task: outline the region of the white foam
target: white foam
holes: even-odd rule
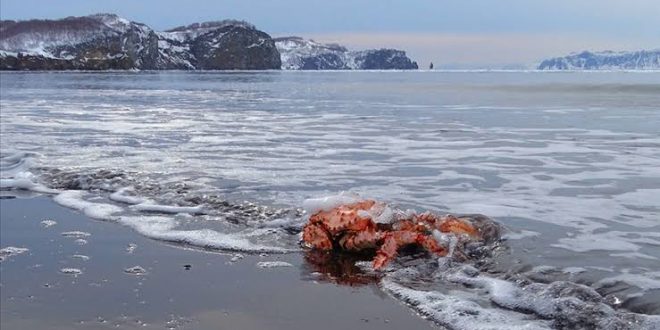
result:
[[[143,203],[131,206],[131,208],[138,211],[147,212],[152,212],[172,214],[184,213],[193,214],[203,214],[204,210],[202,206],[196,206],[192,207],[188,206],[177,206],[165,205],[153,204],[149,202],[147,203]]]
[[[83,198],[87,193],[82,191],[72,190],[65,191],[55,196],[54,201],[63,206],[78,210],[82,212],[89,217],[101,220],[116,220],[116,216],[114,214],[122,212],[122,208],[118,206],[110,204],[89,202],[84,200]]]
[[[604,302],[603,298],[593,289],[585,285],[559,281],[547,284],[539,283],[534,283],[521,287],[511,282],[482,275],[476,275],[470,272],[455,271],[442,277],[449,281],[466,285],[470,287],[484,289],[492,302],[502,307],[523,313],[532,312],[543,319],[561,319],[563,323],[569,322],[569,327],[588,322],[590,327],[603,328],[619,327],[624,324],[629,324],[626,318],[625,312],[618,312]],[[658,281],[651,281],[651,287],[657,286]],[[637,316],[648,321],[647,317],[642,314]],[[642,327],[633,329],[646,329]],[[636,282],[641,280],[635,278]]]
[[[0,188],[5,189],[13,188],[18,189],[22,189],[29,190],[36,186],[36,184],[28,179],[20,179],[6,178],[2,178],[4,179],[0,179]]]
[[[29,249],[25,248],[10,246],[0,249],[0,261],[2,261],[8,258],[25,253],[29,251]]]
[[[341,205],[351,204],[359,202],[363,200],[360,196],[354,193],[346,192],[342,192],[341,194],[317,198],[312,198],[304,200],[302,204],[302,208],[310,215],[316,213],[320,211],[328,211],[332,209]]]
[[[541,233],[535,231],[525,230],[509,231],[511,230],[505,232],[502,236],[503,239],[512,240],[519,240],[531,237],[536,237],[541,235]]]
[[[138,245],[134,243],[129,243],[126,248],[126,252],[129,254],[133,254],[136,249],[137,249]]]
[[[592,288],[576,283],[560,281],[548,283],[520,284],[480,274],[476,268],[468,265],[461,266],[441,264],[432,277],[439,281],[462,284],[466,286],[464,290],[456,291],[432,291],[409,287],[403,283],[419,283],[419,273],[413,266],[386,273],[380,284],[385,291],[402,300],[420,313],[449,328],[466,329],[500,329],[505,323],[507,328],[551,328],[557,320],[565,327],[609,328],[651,329],[660,325],[660,317],[617,311],[605,303],[605,299]],[[653,272],[649,274],[629,274],[617,276],[598,282],[595,286],[608,286],[617,282],[640,283],[639,287],[645,290],[657,289],[660,284],[660,272]],[[586,271],[585,267],[564,268],[567,273],[575,274]],[[491,302],[505,309],[490,308],[483,300],[484,295]],[[541,266],[534,269],[538,271],[553,270],[553,267]]]
[[[231,258],[230,257],[230,262],[236,262],[244,258],[244,255],[240,254],[236,253],[238,254],[233,254]]]
[[[523,314],[515,313],[509,311],[484,307],[473,301],[461,298],[459,294],[444,294],[438,291],[425,291],[408,288],[386,277],[381,282],[381,287],[387,292],[409,304],[415,310],[439,323],[452,329],[499,330],[505,324],[507,329],[551,329],[548,321],[532,319]]]
[[[339,206],[351,204],[366,200],[355,193],[342,192],[341,194],[303,200],[302,207],[308,215],[312,215],[320,211],[327,211]],[[399,213],[386,204],[380,203],[375,203],[369,210],[359,210],[358,214],[360,217],[373,219],[372,220],[377,223],[390,223],[396,219],[400,212]]]
[[[559,243],[552,245],[554,246],[578,252],[597,251],[625,251],[636,252],[641,248],[639,244],[660,245],[660,233],[651,231],[643,232],[631,232],[609,231],[600,233],[588,233],[577,235],[573,237],[559,239]]]
[[[78,268],[62,268],[61,267],[60,272],[67,275],[72,275],[76,276],[82,274],[82,270]]]
[[[248,237],[255,236],[259,229],[236,233],[223,233],[209,229],[185,230],[176,230],[178,223],[174,218],[163,216],[119,216],[118,214],[125,211],[121,207],[111,204],[90,202],[83,198],[89,193],[83,191],[69,190],[56,195],[54,200],[61,205],[82,211],[87,216],[98,219],[115,221],[132,228],[142,235],[154,239],[191,245],[204,248],[253,252],[262,252],[285,253],[300,250],[276,246],[270,246],[251,241]],[[190,213],[199,214],[204,212],[202,206],[190,207],[159,205],[149,201],[130,206],[132,210],[167,213]],[[258,241],[262,237],[257,237],[253,239]],[[81,243],[86,241],[80,239]]]
[[[32,158],[36,154],[23,152],[17,152],[0,157],[0,189],[12,189],[27,190],[42,193],[51,194],[59,192],[55,189],[51,189],[37,182],[36,176],[30,172],[30,170],[34,164]]]
[[[432,232],[434,239],[440,244],[446,247],[448,251],[446,257],[450,258],[452,257],[459,239],[458,239],[457,235],[449,233],[444,233],[434,229]]]
[[[40,225],[41,223],[42,227],[47,228],[51,227],[57,224],[57,222],[53,220],[48,219],[40,222]]]
[[[128,192],[132,192],[135,190],[131,187],[126,187],[120,189],[113,193],[109,196],[109,199],[114,201],[123,203],[128,204],[139,204],[145,202],[145,199],[140,197],[128,195],[125,194]]]
[[[130,227],[142,235],[150,237],[152,234],[166,232],[172,229],[178,225],[177,221],[169,217],[161,216],[123,216],[118,219],[120,223]]]
[[[89,256],[78,254],[74,254],[76,255],[72,255],[71,258],[76,259],[78,259],[83,261],[87,261],[91,258]]]
[[[150,238],[177,243],[183,243],[198,247],[209,248],[224,250],[229,250],[253,252],[266,252],[283,253],[297,251],[297,249],[292,249],[280,247],[263,245],[252,242],[245,237],[251,233],[222,233],[210,229],[188,230],[176,230],[177,222],[173,219],[161,216],[124,216],[119,218],[119,222],[123,224],[131,227],[141,234]]]
[[[33,153],[25,152],[13,151],[6,155],[2,156],[0,159],[3,164],[2,169],[8,168],[12,168],[24,164],[21,162],[29,160],[29,157],[36,155]],[[6,165],[6,163],[10,163]]]
[[[383,203],[376,202],[370,209],[366,210],[362,210],[358,211],[358,215],[362,217],[369,218],[376,223],[380,223],[385,224],[391,223],[397,219],[401,215],[402,211],[392,209],[390,206]]]
[[[610,285],[619,282],[623,282],[628,284],[639,288],[645,290],[651,290],[660,289],[660,271],[649,271],[642,274],[635,274],[625,271],[622,274],[602,279],[598,281],[595,285],[597,287],[601,287]]]
[[[195,246],[225,250],[232,250],[254,252],[264,252],[283,253],[297,251],[293,249],[262,245],[250,241],[235,234],[227,234],[208,229],[202,229],[200,230],[174,230],[166,232],[156,233],[148,236],[158,239],[175,242],[191,244]]]
[[[613,197],[617,201],[625,205],[633,205],[639,207],[646,207],[655,209],[660,212],[660,189],[637,189],[636,191],[621,194]]]
[[[633,260],[638,259],[640,259],[659,260],[659,258],[646,254],[638,252],[625,252],[621,253],[613,253],[609,254],[610,256],[615,257],[621,257],[631,259]]]
[[[62,232],[61,235],[65,237],[82,238],[91,236],[91,233],[87,232],[79,231],[68,231],[66,232]]]
[[[28,190],[36,192],[50,194],[54,194],[60,192],[57,190],[48,188],[41,184],[34,182],[30,178],[26,177],[18,177],[14,178],[4,178],[0,179],[0,189],[17,189]]]
[[[144,275],[148,272],[144,268],[138,265],[131,267],[125,269],[124,272],[131,275],[140,276]]]
[[[296,217],[291,217],[287,218],[279,218],[267,221],[259,226],[269,228],[273,228],[296,227],[301,227],[305,222],[304,218]]]
[[[588,270],[582,267],[567,267],[562,269],[562,271],[566,273],[573,274],[582,273],[587,271]]]
[[[257,267],[264,268],[273,268],[288,267],[292,267],[294,266],[290,263],[282,261],[263,261],[257,263]]]

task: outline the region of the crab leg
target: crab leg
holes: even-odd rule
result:
[[[443,256],[448,252],[431,237],[421,233],[402,230],[391,232],[386,234],[383,244],[377,252],[377,254],[373,261],[373,269],[381,269],[397,256],[399,248],[411,244],[419,244],[431,253]]]
[[[452,215],[448,215],[441,218],[439,225],[437,225],[438,229],[442,232],[448,233],[465,234],[470,236],[477,237],[479,234],[476,228],[475,228],[470,224]]]
[[[366,249],[372,249],[377,247],[378,241],[382,239],[385,235],[382,231],[369,230],[350,234],[347,234],[341,238],[339,242],[339,246],[343,249],[349,251],[360,251]]]

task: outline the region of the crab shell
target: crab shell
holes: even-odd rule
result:
[[[309,246],[316,249],[325,250],[332,250],[334,247],[333,241],[339,244],[342,249],[349,250],[359,250],[370,247],[375,247],[376,241],[383,238],[383,234],[378,228],[377,224],[369,217],[361,216],[359,211],[368,211],[377,203],[372,200],[366,200],[354,204],[346,205],[341,205],[327,211],[319,211],[311,216],[308,223],[303,230],[303,241]]]
[[[337,249],[348,251],[357,251],[378,248],[373,263],[374,269],[380,269],[396,257],[400,248],[406,245],[415,244],[422,247],[432,254],[443,256],[447,255],[447,249],[436,241],[432,235],[433,229],[445,233],[452,233],[464,236],[478,237],[478,231],[469,223],[451,215],[439,217],[429,212],[411,216],[406,219],[400,219],[389,225],[376,224],[371,218],[369,211],[376,205],[383,206],[372,200],[365,200],[354,204],[341,205],[329,210],[322,210],[312,215],[303,229],[303,241],[311,248],[327,251]]]

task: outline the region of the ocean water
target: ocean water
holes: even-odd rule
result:
[[[482,213],[505,226],[504,240],[487,264],[470,265],[430,258],[405,258],[377,277],[378,288],[435,322],[449,328],[496,328],[504,322],[520,328],[660,328],[660,102],[660,74],[636,72],[567,73],[515,72],[210,72],[4,73],[0,74],[0,138],[3,194],[20,188],[52,196],[56,202],[95,218],[127,226],[148,237],[196,249],[256,253],[303,253],[298,234],[306,216],[300,207],[305,199],[347,192],[388,202],[402,209],[429,210],[439,213]]]

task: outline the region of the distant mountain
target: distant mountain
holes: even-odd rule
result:
[[[271,37],[248,23],[234,20],[200,23],[176,28],[163,32],[157,32],[143,24],[130,21],[113,14],[99,14],[81,17],[69,17],[58,20],[0,21],[0,70],[60,70],[155,69],[279,69],[281,65],[280,56]]]
[[[323,44],[297,37],[273,38],[244,21],[228,20],[198,23],[178,27],[165,31],[155,31],[144,24],[127,20],[113,14],[98,14],[81,17],[69,17],[57,20],[0,21],[0,70],[165,70],[172,69],[193,70],[197,69],[218,70],[248,69],[253,70],[269,69],[312,70],[331,69],[340,70],[363,69],[417,69],[417,63],[407,57],[405,51],[393,49],[376,49],[360,51],[350,51],[345,47],[334,44]]]
[[[376,49],[360,51],[349,51],[346,47],[336,44],[325,44],[297,37],[283,37],[274,39],[277,49],[281,55],[282,65],[282,69],[289,70],[380,70],[399,69],[403,70],[418,69],[417,63],[407,57],[405,51],[393,49]]]
[[[538,68],[540,70],[660,70],[660,49],[648,51],[620,52],[605,51],[601,52],[591,52],[587,51],[577,54],[572,54],[568,56],[553,58],[542,61]]]

